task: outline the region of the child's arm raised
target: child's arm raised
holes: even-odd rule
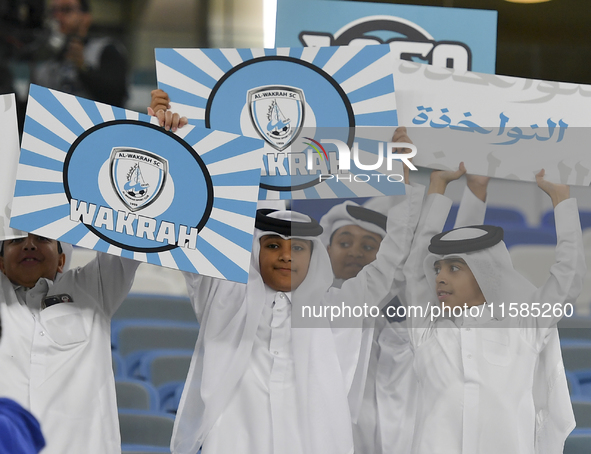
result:
[[[171,130],[174,132],[188,123],[187,117],[182,117],[177,113],[170,112],[170,100],[168,94],[164,91],[160,89],[156,89],[151,92],[151,103],[147,110],[149,115],[158,118],[160,126],[165,128],[167,131]]]
[[[486,203],[487,189],[490,177],[477,175],[466,174],[466,185],[459,207],[455,223],[453,228],[484,224],[484,220],[486,211]]]
[[[408,306],[416,308],[416,310],[407,310],[407,320],[411,342],[415,345],[419,345],[427,336],[431,325],[429,313],[426,308],[440,305],[431,291],[423,267],[423,263],[428,253],[428,248],[431,238],[442,231],[451,205],[451,200],[443,195],[448,183],[459,178],[467,171],[462,162],[457,171],[432,171],[428,196],[424,204],[409,256],[404,267],[404,273],[406,281],[406,291],[405,300]]]
[[[545,174],[545,170],[543,168],[536,176],[536,182],[539,188],[541,189],[549,195],[552,201],[554,209],[561,202],[570,198],[570,189],[569,185],[552,183],[544,179]]]
[[[434,194],[444,194],[447,186],[450,182],[459,179],[462,175],[466,173],[466,169],[462,161],[459,166],[458,170],[454,171],[450,170],[432,171],[430,178],[430,183],[427,195]]]
[[[538,305],[542,313],[540,317],[534,318],[538,327],[551,327],[561,319],[566,310],[565,305],[574,303],[581,290],[586,269],[580,222],[576,199],[570,198],[570,190],[568,185],[552,183],[544,179],[545,173],[543,169],[536,176],[536,181],[539,187],[550,196],[554,207],[556,231],[557,235],[556,262],[550,269],[550,276],[543,286],[539,288],[530,304],[533,310],[534,305]]]

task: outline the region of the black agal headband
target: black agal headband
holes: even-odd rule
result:
[[[347,212],[354,218],[356,219],[374,224],[381,228],[385,231],[387,230],[387,216],[373,210],[368,209],[361,206],[351,205],[347,205],[346,208]]]
[[[501,227],[486,225],[478,225],[474,226],[464,227],[441,233],[432,238],[428,250],[432,253],[440,255],[445,255],[472,252],[492,247],[503,240],[504,233]],[[452,232],[460,232],[467,229],[478,230],[482,231],[482,235],[462,239],[457,236],[452,234]],[[445,237],[451,234],[454,239]]]
[[[323,231],[323,229],[316,220],[310,218],[310,222],[289,221],[268,216],[271,213],[278,211],[273,209],[259,209],[256,214],[255,223],[255,227],[262,231],[271,231],[286,236],[319,236]]]

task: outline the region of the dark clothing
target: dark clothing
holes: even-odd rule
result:
[[[36,84],[111,105],[123,107],[127,97],[127,58],[125,50],[121,44],[110,38],[92,38],[87,41],[84,48],[84,69],[78,69],[74,63],[63,58],[63,54],[55,59],[45,61],[38,64],[32,74],[31,81]]]

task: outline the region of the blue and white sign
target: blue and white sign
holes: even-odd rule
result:
[[[389,142],[398,123],[392,72],[393,63],[388,46],[346,47],[320,48],[246,49],[156,49],[158,85],[169,94],[173,111],[188,117],[191,124],[264,139],[265,147],[261,171],[261,199],[325,198],[374,196],[403,193],[404,188],[397,178],[381,178],[366,171],[362,164],[382,162],[383,154],[378,143]],[[358,150],[346,164],[339,161],[345,158],[335,141],[351,150]],[[401,163],[395,162],[379,174],[402,174]]]
[[[241,282],[247,281],[260,175],[260,163],[263,141],[228,133],[191,127],[181,128],[182,137],[165,131],[152,117],[90,101],[37,86],[31,86],[22,147],[16,181],[11,226],[76,245],[163,266]]]
[[[395,57],[437,66],[495,74],[497,12],[471,9],[451,8],[348,1],[306,0],[278,0],[275,45],[279,47],[310,46],[342,46],[354,44],[392,44]]]
[[[534,175],[543,167],[546,171],[546,179],[558,183],[587,186],[591,184],[591,156],[587,148],[591,140],[591,86],[520,78],[454,70],[399,60],[394,70],[396,79],[405,88],[397,92],[401,123],[409,127],[409,135],[419,151],[413,162],[417,165],[437,169],[455,169],[462,160],[470,173],[512,180],[535,181]]]

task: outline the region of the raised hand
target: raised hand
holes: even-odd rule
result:
[[[187,117],[182,117],[177,113],[170,112],[170,100],[168,94],[164,91],[160,89],[156,89],[151,92],[151,103],[147,110],[149,115],[154,116],[158,119],[160,126],[165,128],[167,131],[171,130],[175,133],[178,128],[182,127],[188,123]]]
[[[536,174],[536,180],[538,187],[548,194],[552,201],[554,207],[564,200],[568,199],[570,196],[570,186],[563,184],[556,184],[548,181],[544,178],[545,174],[545,170],[541,168],[541,171]]]
[[[466,169],[463,162],[461,162],[458,169],[454,171],[450,170],[437,170],[432,172],[430,178],[430,183],[429,187],[428,194],[438,193],[439,194],[444,194],[446,188],[449,182],[456,180],[466,173]]]

